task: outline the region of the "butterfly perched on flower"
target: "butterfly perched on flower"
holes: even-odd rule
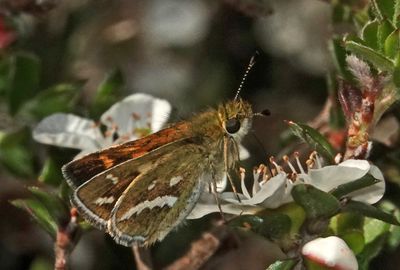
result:
[[[234,99],[226,103],[198,114],[186,121],[179,122],[148,136],[92,153],[72,161],[62,167],[63,175],[73,190],[71,202],[77,207],[83,217],[96,227],[109,233],[117,243],[127,246],[136,244],[147,246],[162,239],[185,219],[194,207],[201,193],[208,187],[215,195],[217,201],[217,183],[226,175],[236,193],[230,174],[239,160],[239,142],[248,133],[254,114],[250,104],[238,96],[245,78],[254,63],[254,58],[252,58]]]

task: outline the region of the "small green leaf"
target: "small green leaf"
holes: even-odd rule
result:
[[[392,19],[394,14],[394,4],[393,0],[372,0],[373,11],[375,12],[376,17],[380,20],[382,20],[386,18],[388,19]]]
[[[78,99],[78,96],[80,91],[80,87],[74,85],[68,84],[59,84],[55,86],[45,90],[41,92],[35,97],[28,102],[26,104],[23,108],[23,112],[29,115],[34,115],[36,118],[41,119],[49,115],[59,112],[71,112]]]
[[[287,215],[283,214],[276,213],[276,214],[269,215],[260,225],[257,231],[257,233],[267,238],[272,240],[276,239],[280,239],[290,232],[291,226],[292,225],[291,220]]]
[[[334,190],[330,191],[331,194],[337,198],[340,199],[346,195],[354,191],[359,190],[366,187],[371,186],[381,181],[377,179],[375,179],[372,175],[368,174],[361,178],[354,181],[337,186]]]
[[[357,260],[359,264],[359,269],[362,270],[368,270],[370,261],[374,258],[380,253],[386,242],[387,237],[387,233],[378,237],[372,242],[366,245],[361,253],[357,255]]]
[[[369,62],[374,65],[376,69],[383,71],[393,72],[394,66],[394,62],[387,58],[385,56],[378,52],[366,46],[359,43],[357,43],[353,41],[346,41],[345,44],[345,49],[353,53],[357,56]]]
[[[345,5],[344,5],[338,1],[334,1],[336,2],[331,2],[332,10],[332,12],[331,19],[334,24],[346,22],[350,22],[351,20],[351,10],[349,6]]]
[[[395,59],[395,56],[397,56],[400,46],[400,42],[399,29],[397,29],[391,33],[386,39],[384,45],[384,51],[385,55],[391,59]]]
[[[327,139],[316,130],[310,127],[305,124],[298,123],[291,121],[287,122],[293,133],[298,137],[302,139],[318,152],[321,155],[326,158],[329,162],[333,162],[336,153],[334,149],[331,144],[327,140]]]
[[[337,37],[335,37],[330,40],[329,45],[329,50],[334,63],[335,67],[338,72],[344,79],[348,80],[352,80],[352,76],[346,65],[346,52],[344,47],[344,43],[342,39]]]
[[[61,171],[61,167],[62,165],[57,163],[54,159],[50,157],[46,160],[44,164],[41,172],[38,178],[39,181],[49,185],[58,186],[63,179],[64,179],[62,174]]]
[[[393,82],[396,87],[398,92],[400,88],[400,50],[396,52],[398,53],[397,54],[395,58],[395,66],[392,77],[393,78]]]
[[[373,241],[378,237],[388,232],[389,232],[389,230],[392,225],[377,219],[371,218],[365,218],[364,227],[363,227],[365,239],[366,244],[367,244]],[[399,226],[395,226],[393,227],[397,227]]]
[[[29,134],[27,129],[11,133],[0,133],[0,163],[11,172],[17,175],[26,177],[29,176],[33,176],[34,173],[33,154],[27,145],[29,140]]]
[[[34,198],[38,201],[45,207],[52,218],[54,220],[58,223],[62,223],[60,224],[67,223],[69,220],[69,210],[66,204],[62,201],[60,199],[57,195],[47,192],[43,191],[36,187],[29,187],[28,189],[32,194]]]
[[[298,262],[298,260],[292,259],[288,260],[282,261],[277,261],[269,266],[266,270],[290,270],[294,269],[294,268]]]
[[[124,79],[122,74],[119,69],[115,69],[110,72],[99,86],[97,90],[95,98],[91,108],[92,113],[95,118],[99,117],[102,113],[112,105],[118,101],[121,94],[121,91],[124,86]]]
[[[354,201],[349,201],[346,205],[342,207],[341,211],[344,212],[354,212],[359,213],[365,216],[381,220],[390,224],[396,225],[400,225],[400,224],[395,217],[371,205],[362,202]]]
[[[342,213],[337,216],[337,235],[344,240],[353,251],[353,252],[357,254],[363,250],[365,243],[363,228],[364,224],[364,218],[362,215],[355,213]]]
[[[35,199],[19,199],[11,202],[13,205],[17,207],[27,211],[37,222],[41,227],[45,230],[54,238],[55,238],[57,231],[58,226],[54,219],[51,216],[49,212],[44,205]]]
[[[361,37],[364,41],[367,46],[374,49],[378,49],[378,24],[379,26],[378,20],[374,19],[376,20],[370,21],[366,24],[364,26],[361,32]]]
[[[40,76],[41,68],[41,64],[39,60],[36,56],[29,54],[23,53],[14,54],[10,59],[9,83],[7,91],[8,101],[9,110],[11,115],[15,115],[18,110],[20,109],[21,105],[34,96],[38,87]]]
[[[378,47],[380,52],[384,54],[384,50],[385,42],[388,36],[394,31],[394,27],[393,26],[388,20],[383,20],[378,26]]]
[[[228,222],[229,226],[237,228],[238,227],[252,230],[253,231],[257,231],[259,227],[263,222],[263,218],[260,217],[255,215],[243,215],[239,216]]]
[[[400,28],[400,2],[399,0],[395,0],[394,9],[393,21],[393,25],[397,28]]]
[[[292,192],[292,196],[295,202],[302,206],[305,211],[308,218],[329,218],[333,216],[338,213],[340,207],[340,203],[335,197],[328,193],[322,191],[310,185],[300,184],[293,187]]]

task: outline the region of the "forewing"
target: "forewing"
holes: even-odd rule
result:
[[[157,166],[137,177],[129,186],[116,203],[111,216],[108,226],[109,233],[115,238],[116,242],[126,246],[131,246],[134,242],[144,245],[149,245],[158,240],[162,239],[190,213],[198,199],[204,185],[204,177],[208,174],[207,169],[206,157],[201,146],[193,144],[188,144],[175,150],[163,157]]]
[[[74,160],[63,166],[62,170],[65,178],[71,187],[75,188],[79,186],[83,183],[104,171],[128,160],[134,159],[142,156],[161,147],[179,140],[190,137],[189,126],[188,122],[181,122],[170,127],[137,140],[118,145],[96,152],[87,155],[81,158]]]
[[[166,159],[170,159],[173,154],[175,149],[179,149],[188,145],[193,145],[192,139],[184,139],[166,145],[157,149],[138,158],[128,160],[111,168],[106,170],[90,179],[74,190],[72,197],[72,202],[78,209],[83,216],[93,225],[100,229],[105,229],[111,213],[117,201],[132,182],[139,181],[142,176],[149,173]]]

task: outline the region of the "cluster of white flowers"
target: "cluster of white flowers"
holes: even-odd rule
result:
[[[274,161],[271,162],[274,167],[274,172],[272,178],[267,172],[267,167],[263,165],[253,170],[253,183],[251,192],[250,193],[245,184],[245,175],[243,171],[241,174],[241,185],[242,193],[238,193],[240,200],[239,202],[233,192],[224,192],[220,194],[220,201],[223,212],[236,215],[245,214],[254,214],[260,210],[267,208],[273,209],[292,201],[291,191],[294,185],[299,184],[309,184],[323,191],[328,192],[340,185],[354,181],[368,174],[381,181],[373,185],[348,194],[348,197],[354,200],[372,204],[378,202],[383,196],[385,189],[385,184],[383,175],[379,169],[365,160],[347,160],[337,165],[332,165],[323,167],[320,162],[318,156],[314,155],[314,166],[317,168],[305,170],[302,166],[297,156],[295,157],[298,169],[285,158],[291,172],[287,173]],[[203,193],[195,208],[191,213],[188,218],[192,219],[199,218],[213,212],[220,212],[215,202],[214,196],[208,193]]]

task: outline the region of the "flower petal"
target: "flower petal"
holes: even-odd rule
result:
[[[326,266],[330,269],[357,270],[358,268],[358,263],[354,254],[352,251],[343,240],[335,236],[331,236],[326,238],[318,238],[311,241],[305,244],[302,249],[302,254],[308,259],[324,266]]]
[[[249,152],[243,145],[239,144],[239,156],[240,160],[245,160],[249,158],[250,157],[250,153]]]
[[[33,131],[33,137],[36,141],[47,144],[64,147],[93,151],[97,150],[103,147],[102,143],[104,139],[99,129],[93,121],[70,114],[57,113],[45,118],[37,125]]]
[[[246,205],[250,206],[251,205],[258,205],[267,208],[275,208],[290,200],[290,191],[291,185],[289,184],[290,180],[288,180],[285,173],[280,173],[267,181],[256,194],[254,194],[252,198],[242,200],[240,204],[237,200],[233,200],[228,198],[225,198],[226,201],[243,206]]]
[[[370,164],[370,169],[368,173],[370,174],[375,178],[381,181],[373,185],[351,193],[348,196],[352,198],[353,200],[365,202],[371,204],[373,204],[377,202],[383,197],[385,190],[385,183],[383,175],[379,168],[374,165]]]
[[[115,104],[102,115],[100,121],[112,129],[116,125],[118,129],[118,134],[121,136],[129,134],[134,134],[136,129],[149,129],[153,132],[159,131],[165,123],[171,111],[171,105],[166,100],[158,99],[146,94],[138,93],[140,94],[134,94],[127,97],[121,101]]]
[[[201,196],[199,201],[191,212],[186,218],[189,219],[197,219],[202,217],[208,214],[213,213],[220,212],[217,204],[216,203],[214,195],[208,192],[204,192]],[[261,207],[254,206],[250,205],[246,205],[232,204],[225,201],[224,198],[229,197],[233,199],[235,198],[237,203],[236,198],[232,192],[229,192],[220,194],[220,200],[221,206],[223,213],[228,214],[240,215],[243,214],[253,214],[262,209]],[[237,194],[242,198],[243,198],[243,194]]]
[[[353,181],[362,177],[368,172],[370,168],[370,164],[365,160],[347,160],[337,165],[327,166],[320,169],[310,169],[308,173],[308,177],[306,177],[302,174],[299,175],[299,178],[304,180],[305,183],[310,184],[326,192],[331,190],[339,185]]]

